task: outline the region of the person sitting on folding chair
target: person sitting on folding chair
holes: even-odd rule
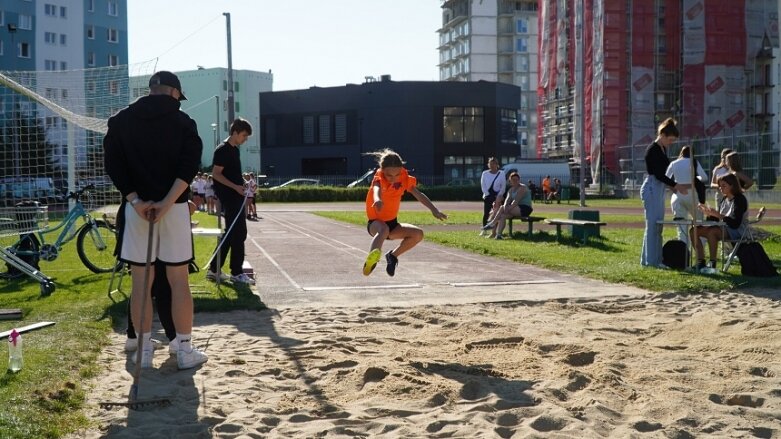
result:
[[[746,215],[748,208],[748,202],[743,193],[739,179],[733,174],[727,174],[718,179],[719,190],[725,196],[718,210],[701,203],[697,206],[705,215],[714,217],[724,222],[726,226],[699,226],[690,230],[692,240],[695,244],[697,259],[697,269],[706,268],[703,245],[700,239],[694,239],[695,233],[697,237],[707,238],[710,260],[708,264],[709,268],[715,268],[719,241],[726,237],[731,240],[739,240],[747,226]]]

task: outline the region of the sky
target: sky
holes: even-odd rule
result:
[[[225,11],[231,15],[232,64],[234,69],[273,72],[273,91],[335,86],[364,82],[366,76],[391,75],[393,80],[438,81],[438,30],[441,26],[441,8],[438,0],[128,0],[128,30],[129,64],[158,59],[154,70],[193,70],[201,66],[206,68],[227,67],[227,40]]]

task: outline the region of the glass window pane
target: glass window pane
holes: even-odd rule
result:
[[[319,128],[319,143],[324,144],[331,143],[331,136],[330,115],[321,115],[318,122]]]
[[[303,140],[302,138],[304,144],[314,144],[314,116],[304,116],[303,119]]]

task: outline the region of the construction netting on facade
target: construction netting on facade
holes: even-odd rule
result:
[[[538,155],[544,157],[560,146],[563,131],[577,129],[571,114],[568,120],[562,121],[557,100],[566,94],[571,99],[582,94],[566,92],[566,88],[574,86],[575,61],[573,44],[576,30],[572,20],[581,4],[584,23],[583,42],[583,136],[586,155],[594,182],[602,179],[600,173],[606,172],[612,180],[617,180],[621,171],[618,151],[620,145],[648,145],[654,140],[657,125],[666,117],[676,118],[683,138],[698,139],[763,134],[772,131],[772,112],[767,91],[775,83],[760,53],[769,45],[777,49],[779,44],[777,0],[736,0],[727,2],[698,0],[635,0],[631,2],[599,0],[545,0],[540,3],[539,31],[540,54],[538,93],[540,100]],[[579,161],[579,149],[570,141],[568,155]]]

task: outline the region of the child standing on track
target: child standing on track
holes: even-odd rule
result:
[[[409,192],[420,202],[429,209],[434,217],[440,220],[447,219],[447,215],[437,209],[426,195],[416,188],[416,178],[409,175],[400,156],[395,152],[389,149],[366,154],[375,156],[379,165],[366,197],[366,213],[368,218],[367,231],[373,237],[370,250],[363,267],[363,274],[367,276],[373,271],[380,258],[382,245],[386,239],[394,240],[401,239],[400,245],[385,254],[386,264],[386,271],[389,276],[394,276],[399,256],[412,248],[422,240],[424,235],[422,230],[414,225],[399,223],[397,217],[402,196],[405,192]]]

